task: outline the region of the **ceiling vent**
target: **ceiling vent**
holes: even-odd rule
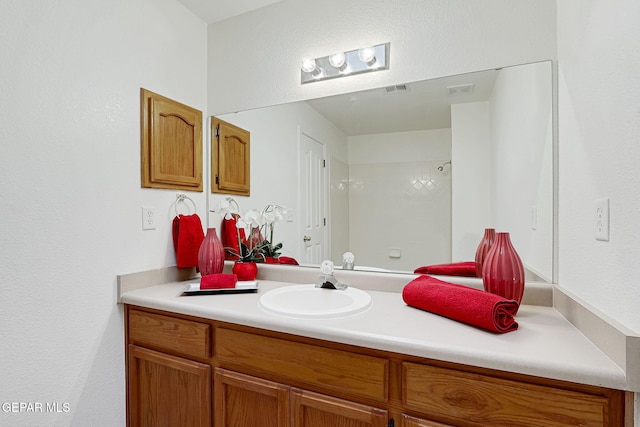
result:
[[[474,84],[462,84],[464,85],[449,86],[446,88],[449,96],[469,95],[473,93]]]
[[[399,85],[389,86],[385,88],[386,93],[391,93],[398,92],[407,91],[407,87],[405,84],[401,84]]]

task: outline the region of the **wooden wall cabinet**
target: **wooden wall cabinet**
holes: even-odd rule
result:
[[[217,118],[213,116],[211,127],[212,142],[211,159],[212,170],[211,177],[211,184],[212,192],[245,196],[250,196],[250,132]]]
[[[616,390],[467,366],[319,340],[127,305],[126,312],[128,425],[133,426],[296,427],[418,427],[541,426],[632,427],[633,393]]]
[[[141,173],[142,187],[151,188],[178,189],[192,191],[203,191],[202,121],[202,112],[196,109],[141,88]]]

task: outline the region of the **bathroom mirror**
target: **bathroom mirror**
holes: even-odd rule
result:
[[[290,209],[287,220],[276,225],[275,241],[283,243],[283,255],[295,258],[303,264],[318,264],[321,259],[330,259],[340,266],[343,252],[354,252],[356,267],[378,271],[411,272],[418,266],[472,260],[485,228],[507,231],[527,270],[529,279],[550,282],[552,277],[553,231],[553,184],[552,69],[549,61],[415,82],[216,116],[252,132],[251,158],[252,196],[235,198],[243,211],[272,204],[284,205]],[[303,176],[310,161],[305,155],[310,147],[319,150],[324,165],[311,178]],[[322,244],[318,253],[306,241],[305,225],[315,222],[320,227]],[[210,194],[210,207],[215,210],[222,196]],[[319,201],[319,212],[311,212],[305,201]],[[220,221],[214,214],[209,221]]]

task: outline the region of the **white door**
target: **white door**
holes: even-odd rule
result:
[[[300,137],[300,156],[299,160],[300,180],[300,231],[299,235],[302,242],[302,249],[301,262],[307,264],[320,264],[327,256],[325,231],[326,193],[326,182],[324,154],[324,145],[301,132]]]

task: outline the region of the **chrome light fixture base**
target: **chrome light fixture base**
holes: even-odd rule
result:
[[[307,59],[303,60],[303,65],[301,69],[301,84],[303,84],[341,77],[388,69],[389,67],[389,55],[390,43],[386,43],[374,46],[368,46],[360,49],[344,52],[344,63],[340,62],[336,63],[336,53],[324,57],[312,59]],[[315,67],[311,68],[310,64],[315,64]]]

